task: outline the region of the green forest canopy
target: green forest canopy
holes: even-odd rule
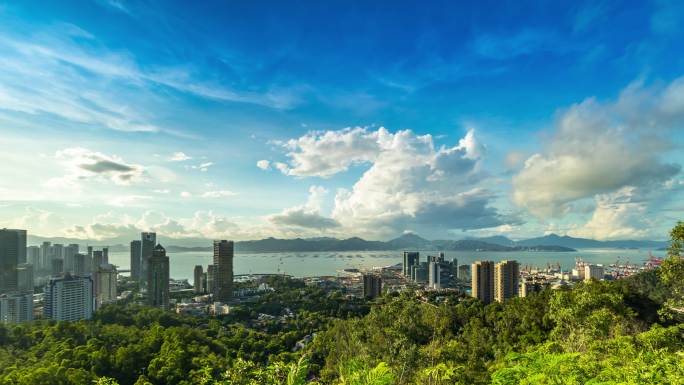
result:
[[[279,290],[261,297],[256,304],[237,308],[224,319],[184,316],[136,305],[110,305],[99,310],[93,321],[67,322],[38,321],[0,326],[0,384],[255,384],[499,384],[684,384],[684,261],[681,257],[684,243],[684,223],[672,229],[670,255],[661,268],[616,281],[578,283],[573,289],[546,291],[532,296],[486,305],[472,298],[452,297],[438,304],[421,302],[410,292],[387,295],[374,302],[346,298],[342,293],[307,287],[295,279],[271,282]],[[287,307],[296,317],[255,322],[257,313],[281,315]],[[295,352],[297,340],[316,334],[305,348]]]

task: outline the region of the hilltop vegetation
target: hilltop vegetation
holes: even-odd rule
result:
[[[0,384],[80,384],[96,382],[103,384],[316,384],[497,384],[684,384],[684,261],[680,257],[684,243],[684,223],[672,230],[671,256],[661,268],[618,281],[581,283],[572,289],[546,291],[529,297],[513,299],[503,304],[485,305],[475,299],[450,296],[444,298],[420,297],[412,293],[390,294],[373,303],[350,299],[337,292],[330,293],[289,280],[271,283],[279,289],[252,306],[237,307],[231,316],[221,319],[187,317],[136,306],[108,306],[99,311],[94,321],[69,323],[36,322],[0,327]],[[280,317],[289,310],[295,316],[256,321],[258,312]],[[297,342],[316,333],[311,342],[299,351]]]

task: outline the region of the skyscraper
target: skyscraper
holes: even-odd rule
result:
[[[216,287],[215,282],[216,273],[215,266],[213,265],[208,265],[207,269],[206,288],[207,293],[212,294],[216,293],[215,292]]]
[[[64,248],[64,271],[74,274],[75,270],[75,255],[79,253],[79,244],[70,244]]]
[[[197,293],[201,293],[203,292],[202,281],[203,273],[203,269],[201,265],[196,265],[194,269],[194,292]]]
[[[52,247],[52,258],[50,259],[55,259],[55,258],[59,259],[63,259],[64,255],[64,245],[62,244],[53,244]]]
[[[428,284],[429,288],[436,289],[441,289],[441,263],[434,260],[429,262],[428,267]]]
[[[79,253],[74,256],[74,275],[85,275],[89,273],[89,269],[88,256],[85,254]]]
[[[165,249],[159,244],[153,250],[153,254],[147,261],[147,293],[148,305],[168,309],[169,303],[169,259],[166,255]]]
[[[23,292],[29,291],[33,292],[34,288],[34,282],[33,265],[29,264],[20,264],[17,268],[17,290]]]
[[[0,293],[17,290],[17,268],[20,262],[21,256],[25,259],[26,249],[26,231],[13,229],[0,229]]]
[[[445,260],[445,252],[441,252],[436,256],[427,256],[427,282],[429,288],[436,289],[448,288],[453,287],[455,283],[454,280],[457,263],[457,259],[454,258],[451,262]]]
[[[64,269],[64,260],[60,258],[53,258],[51,262],[51,275],[54,276],[59,276],[63,273]]]
[[[52,249],[51,242],[45,241],[40,245],[40,262],[35,266],[34,266],[36,270],[43,271],[51,267]]]
[[[0,294],[0,322],[5,323],[16,323],[25,321],[29,321],[33,319],[33,291],[27,292],[16,292],[4,294]]]
[[[141,276],[141,255],[142,249],[141,251],[142,244],[141,240],[133,240],[130,244],[130,260],[131,278],[139,280]]]
[[[458,278],[463,282],[467,282],[471,281],[471,266],[466,264],[465,264],[458,266]]]
[[[86,273],[92,273],[94,264],[93,260],[94,254],[92,245],[87,247],[87,252],[85,260],[84,258],[85,265],[84,263]]]
[[[490,261],[475,261],[471,267],[471,293],[472,297],[480,299],[483,303],[491,303],[494,299],[494,262]]]
[[[40,247],[36,246],[29,246],[27,249],[27,263],[29,263],[33,265],[35,270],[40,265],[41,253]]]
[[[27,262],[27,230],[19,229],[15,230],[14,231],[18,232],[19,242],[20,247],[19,251],[18,260],[18,264],[28,263]]]
[[[94,280],[96,304],[96,308],[108,303],[114,302],[117,297],[117,275],[118,273],[115,266],[110,264],[103,264],[94,272]]]
[[[495,300],[498,302],[503,302],[507,299],[518,296],[519,290],[518,286],[519,280],[519,264],[513,260],[503,260],[495,265],[495,275],[494,290]]]
[[[147,276],[148,259],[153,256],[153,251],[155,247],[156,243],[156,233],[152,232],[142,232],[141,235],[141,279],[146,280]]]
[[[93,272],[97,271],[100,266],[104,264],[104,260],[103,251],[101,250],[96,250],[98,251],[93,251],[93,257],[92,270]]]
[[[418,265],[411,266],[412,271],[411,272],[411,279],[418,283],[427,283],[429,278],[428,273],[429,263],[423,262]]]
[[[219,301],[225,302],[230,300],[232,296],[233,280],[233,267],[234,245],[233,241],[220,240],[222,241],[214,241],[214,250],[213,263],[215,271],[214,286],[215,299]]]
[[[49,283],[45,286],[45,295],[44,314],[46,318],[54,320],[62,320],[73,321],[91,318],[94,310],[93,281],[89,276],[78,277],[67,274],[63,277],[50,279]]]
[[[403,275],[407,277],[411,277],[411,267],[419,264],[419,252],[415,252],[403,251]]]
[[[363,293],[364,297],[369,298],[376,298],[380,296],[382,292],[382,280],[380,276],[373,274],[363,274]]]

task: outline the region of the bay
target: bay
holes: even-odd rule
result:
[[[289,274],[298,277],[337,275],[339,271],[348,268],[364,269],[392,265],[402,262],[402,251],[345,251],[343,252],[296,252],[251,254],[236,254],[234,258],[234,274],[275,273]],[[507,259],[517,260],[522,266],[527,265],[541,267],[558,263],[564,271],[571,269],[575,263],[575,258],[581,258],[588,262],[607,265],[617,261],[641,264],[647,260],[650,254],[661,257],[665,255],[664,251],[636,249],[583,249],[576,252],[491,252],[448,251],[444,253],[447,260],[457,258],[459,264],[469,264],[477,260],[490,260],[497,261]],[[208,252],[180,252],[178,253],[169,253],[171,277],[175,279],[186,279],[192,283],[194,265],[202,265],[205,270],[207,265],[212,263],[212,254]],[[130,257],[128,252],[112,252],[109,257],[110,261],[121,269],[130,269]],[[424,261],[427,255],[436,255],[437,251],[421,251],[421,260]]]

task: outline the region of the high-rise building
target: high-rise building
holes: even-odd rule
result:
[[[461,281],[465,282],[469,282],[471,279],[471,266],[467,264],[463,264],[458,267],[458,277]]]
[[[51,268],[51,261],[53,252],[52,251],[52,247],[51,242],[45,241],[40,245],[41,254],[40,261],[41,262],[34,266],[35,270],[43,271]]]
[[[63,259],[64,253],[64,245],[62,244],[53,244],[52,247],[52,254],[51,252],[52,259]]]
[[[471,266],[471,293],[472,297],[480,299],[483,303],[491,303],[494,299],[494,262],[490,261],[476,261]]]
[[[87,319],[91,319],[94,309],[93,280],[88,276],[73,276],[67,273],[64,277],[52,278],[45,288],[45,295],[44,314],[46,318],[54,320],[64,320],[71,321]]]
[[[18,264],[28,263],[27,262],[27,230],[19,229],[15,230],[18,234],[19,240],[19,247]]]
[[[139,280],[141,276],[141,260],[142,244],[141,240],[133,240],[130,244],[130,267],[131,273],[130,277],[133,279]]]
[[[41,255],[41,251],[40,247],[36,246],[29,246],[27,249],[27,263],[28,263],[32,264],[36,270],[40,263]]]
[[[17,288],[17,268],[22,255],[25,257],[26,251],[26,231],[13,229],[0,229],[0,293],[15,291]]]
[[[93,251],[92,268],[93,272],[97,271],[98,268],[104,264],[104,258],[103,251],[101,250],[95,250],[97,251]]]
[[[233,268],[234,246],[233,241],[220,240],[222,241],[214,241],[214,250],[213,263],[215,271],[214,284],[214,291],[215,295],[214,299],[222,302],[226,302],[230,300],[232,296],[233,282]]]
[[[74,256],[74,275],[84,275],[89,274],[90,270],[89,269],[88,256],[85,254],[79,253]]]
[[[205,293],[210,293],[209,289],[208,288],[208,272],[205,271],[202,275],[201,280],[201,284],[202,292]]]
[[[428,269],[428,287],[434,289],[440,289],[441,287],[440,273],[441,269],[441,263],[433,260],[429,262]]]
[[[382,290],[382,280],[380,276],[373,274],[363,274],[363,293],[364,297],[373,299],[381,296]]]
[[[73,274],[75,271],[75,255],[79,253],[79,244],[70,244],[64,248],[64,272],[68,272]]]
[[[494,294],[496,302],[503,302],[507,299],[518,296],[519,290],[519,264],[513,260],[504,260],[495,264],[495,271]]]
[[[215,266],[213,265],[208,265],[207,270],[206,289],[207,293],[212,294],[214,294],[216,289],[215,280],[216,275],[215,270]]]
[[[15,292],[4,294],[0,294],[0,322],[5,323],[15,323],[33,320],[33,291],[27,292]]]
[[[60,258],[53,258],[51,262],[51,275],[54,276],[59,276],[63,273],[64,269],[64,260]]]
[[[423,262],[418,265],[412,266],[411,279],[418,283],[428,283],[428,262]]]
[[[156,232],[142,232],[141,235],[141,279],[146,281],[147,275],[148,259],[152,257],[153,253],[156,244]]]
[[[439,273],[440,277],[440,288],[451,288],[455,287],[456,283],[457,269],[457,259],[453,258],[451,262],[447,261],[440,262],[440,269]]]
[[[64,244],[52,244],[50,252],[50,255],[48,263],[45,268],[46,271],[50,273],[50,275],[56,276],[61,274],[61,270],[55,272],[55,269],[60,268],[59,262],[54,262],[55,259],[63,260],[64,250]],[[61,267],[63,270],[63,261]]]
[[[451,262],[445,260],[445,253],[441,252],[436,256],[427,256],[427,282],[429,288],[436,289],[448,288],[453,287],[455,283],[454,281],[457,263],[457,259],[454,258]]]
[[[165,249],[159,244],[153,250],[153,254],[147,261],[147,293],[148,305],[168,309],[169,305],[169,259],[166,255]]]
[[[103,247],[102,250],[102,264],[106,265],[109,264],[108,255],[109,255],[108,252],[109,248],[107,247]]]
[[[605,270],[603,265],[598,265],[588,264],[584,266],[584,281],[590,281],[591,279],[604,280]]]
[[[194,279],[193,283],[194,287],[194,292],[197,293],[201,293],[203,292],[202,281],[203,273],[203,269],[201,265],[196,265],[194,269]]]
[[[403,251],[403,275],[410,278],[411,272],[411,266],[418,265],[420,259],[419,252],[415,252]]]
[[[34,282],[33,265],[29,264],[20,264],[17,268],[17,290],[21,292],[26,292],[34,290]]]
[[[102,305],[116,301],[117,297],[117,270],[115,266],[110,264],[103,264],[94,272],[94,280],[96,304],[96,308],[98,308]]]

